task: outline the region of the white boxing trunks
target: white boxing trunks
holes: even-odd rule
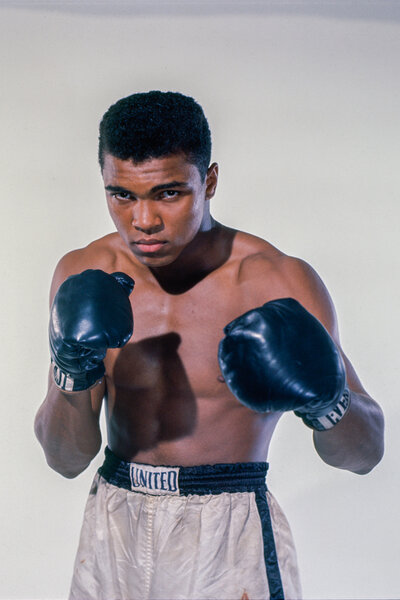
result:
[[[107,447],[105,462],[95,477],[87,503],[70,593],[70,600],[234,600],[299,599],[301,595],[295,551],[289,525],[276,501],[267,489],[265,482],[268,463],[248,463],[205,465],[190,467],[161,467],[127,462],[119,459]]]

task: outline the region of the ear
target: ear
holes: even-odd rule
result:
[[[206,180],[206,189],[205,196],[206,200],[210,200],[214,196],[216,189],[218,180],[218,176],[219,168],[217,163],[212,163],[209,167],[207,171]]]

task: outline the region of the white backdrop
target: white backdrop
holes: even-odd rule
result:
[[[305,599],[400,598],[399,467],[400,432],[396,393],[398,389],[399,282],[400,28],[398,3],[374,2],[340,2],[249,2],[157,3],[113,2],[52,2],[21,3],[14,0],[0,6],[0,50],[2,73],[1,162],[2,178],[1,260],[2,278],[2,412],[0,442],[2,480],[0,548],[1,599],[58,599],[66,598],[87,490],[101,457],[79,478],[68,481],[49,469],[33,433],[33,417],[45,393],[48,362],[47,335],[47,301],[50,278],[57,260],[68,250],[79,247],[112,230],[96,161],[98,121],[109,105],[122,96],[151,89],[174,90],[192,95],[203,105],[214,134],[213,159],[220,163],[220,185],[214,201],[214,216],[225,223],[258,234],[290,254],[304,258],[314,266],[328,285],[338,310],[343,345],[367,389],[383,405],[387,423],[387,450],[383,462],[368,476],[359,476],[328,467],[314,453],[310,431],[290,414],[281,421],[271,447],[269,484],[288,516],[296,540]]]

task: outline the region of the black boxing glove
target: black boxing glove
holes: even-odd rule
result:
[[[88,389],[104,376],[105,368],[103,362],[107,349],[121,347],[127,343],[133,332],[133,317],[129,296],[134,286],[134,280],[124,273],[118,272],[110,275],[101,270],[87,270],[65,280],[58,290],[53,302],[50,313],[49,337],[54,379],[57,386],[66,391],[80,391]]]
[[[309,427],[319,430],[330,429],[343,417],[350,403],[350,393],[346,386],[345,367],[339,351],[324,326],[298,302],[290,297],[269,302],[235,319],[224,328],[225,338],[220,341],[218,356],[222,374],[230,390],[243,404],[256,411],[294,411]]]

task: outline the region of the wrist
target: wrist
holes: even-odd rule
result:
[[[79,373],[72,374],[63,370],[57,365],[53,359],[51,360],[53,378],[55,383],[58,388],[65,392],[76,392],[88,390],[101,381],[105,372],[104,364],[102,363],[98,365],[93,369]]]
[[[349,389],[345,388],[341,397],[337,404],[330,408],[329,412],[324,415],[316,416],[302,413],[295,411],[296,415],[302,418],[303,422],[309,427],[318,431],[325,431],[331,429],[340,422],[347,412],[351,402],[351,393]]]

